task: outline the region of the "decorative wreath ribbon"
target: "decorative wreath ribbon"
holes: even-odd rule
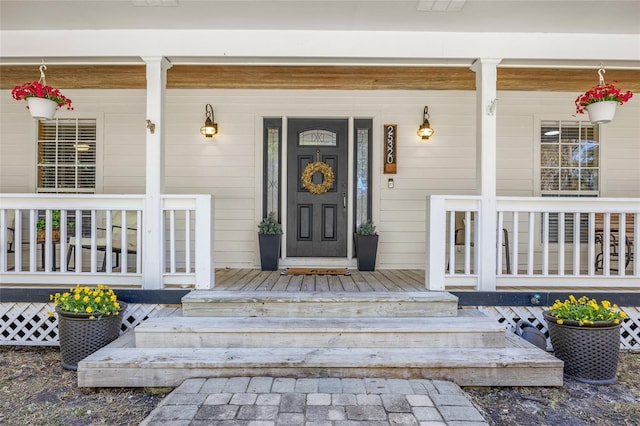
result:
[[[322,194],[327,192],[332,186],[335,180],[333,171],[330,165],[324,162],[318,161],[308,164],[302,172],[301,179],[303,187],[313,194]],[[312,180],[313,176],[317,171],[323,174],[323,182],[320,184],[315,184]]]

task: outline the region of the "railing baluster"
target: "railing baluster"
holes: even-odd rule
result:
[[[497,226],[497,241],[496,248],[497,252],[496,261],[497,261],[496,270],[497,275],[503,275],[502,248],[504,244],[503,234],[502,230],[504,227],[503,221],[504,219],[504,211],[498,211]]]
[[[527,271],[527,275],[533,275],[534,259],[534,246],[535,224],[535,216],[534,212],[528,212],[528,236]]]
[[[542,215],[543,226],[542,243],[542,275],[546,277],[549,273],[549,212],[545,211]]]
[[[83,263],[82,254],[82,237],[84,229],[84,223],[82,219],[82,211],[78,209],[75,212],[76,217],[75,238],[74,257],[75,255],[74,265],[76,273],[81,273],[83,268],[82,267]]]
[[[618,226],[618,276],[625,276],[626,262],[626,213],[619,213]]]
[[[558,239],[557,262],[558,265],[557,270],[557,275],[561,276],[565,275],[565,213],[561,211],[558,215],[558,234],[557,241]]]
[[[142,211],[138,209],[137,213],[136,242],[136,248],[137,246],[136,255],[136,274],[142,274],[142,231],[141,233],[143,221]]]
[[[170,271],[173,275],[176,271],[176,252],[175,229],[175,210],[169,210],[169,230],[170,248],[169,253],[170,251]]]
[[[29,272],[37,272],[36,256],[37,258],[36,248],[36,228],[37,218],[35,209],[29,209],[29,218],[28,227],[29,231],[28,235],[29,253]]]
[[[471,235],[471,228],[472,224],[471,217],[471,212],[467,210],[465,213],[464,223],[465,243],[464,249],[465,251],[464,257],[465,261],[465,265],[464,270],[465,275],[469,275],[471,273],[470,268],[471,246],[478,247],[472,240]]]
[[[640,245],[640,226],[639,221],[640,217],[640,213],[636,213],[633,217],[634,228],[633,237],[633,243],[632,248],[633,252],[631,253],[633,260],[633,276],[640,276],[640,260],[638,256],[640,252],[638,248]]]
[[[580,273],[580,258],[581,238],[581,234],[580,230],[581,224],[581,214],[578,212],[574,212],[573,233],[573,275],[577,277]]]
[[[185,213],[185,272],[190,274],[191,270],[191,210],[186,210]]]
[[[0,272],[5,272],[8,268],[8,249],[9,251],[8,242],[9,241],[8,234],[9,234],[7,213],[5,209],[0,209]]]
[[[15,272],[22,272],[22,246],[23,240],[22,225],[22,216],[23,210],[15,209],[14,214],[14,229],[15,227],[14,236],[14,254]]]
[[[518,212],[513,212],[513,233],[512,244],[511,263],[510,267],[512,275],[518,275],[518,271],[519,243],[519,216]],[[506,247],[507,251],[510,247]]]
[[[448,271],[450,275],[456,275],[456,259],[455,252],[456,246],[455,248],[456,237],[455,232],[456,234],[455,219],[455,211],[449,211],[449,271]]]
[[[611,214],[607,212],[604,214],[603,233],[603,276],[610,276],[610,254],[611,256],[610,247],[611,229],[610,224]]]
[[[596,227],[596,217],[594,212],[588,213],[588,238],[587,245],[588,257],[588,269],[587,276],[595,276],[595,268],[596,256],[595,252],[596,246],[596,235],[595,231]]]

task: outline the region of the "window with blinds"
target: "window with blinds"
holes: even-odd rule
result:
[[[44,121],[39,121],[38,127],[37,156],[37,192],[56,193],[91,193],[95,192],[96,168],[96,136],[97,128],[95,119],[76,119],[56,119]]]
[[[541,196],[557,196],[597,197],[599,193],[600,161],[600,142],[599,127],[588,122],[576,121],[543,121],[541,125],[540,176]],[[549,242],[558,243],[558,213],[551,213],[549,219]],[[566,213],[565,218],[565,243],[573,243],[573,232],[574,214]],[[583,214],[580,219],[580,235],[581,242],[587,242],[588,218]]]

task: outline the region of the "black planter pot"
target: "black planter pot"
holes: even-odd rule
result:
[[[281,235],[273,235],[259,234],[259,240],[261,263],[261,269],[264,271],[274,271],[278,269],[278,264],[280,248]]]
[[[119,337],[123,317],[127,304],[119,301],[121,307],[118,315],[109,315],[99,316],[92,319],[92,314],[84,313],[75,313],[63,311],[56,307],[56,312],[58,316],[59,340],[63,368],[70,370],[77,370],[78,362],[110,343]]]
[[[377,235],[356,235],[355,238],[358,270],[363,271],[374,271],[376,262],[378,240],[379,236]]]
[[[555,318],[546,311],[542,314],[546,322],[555,356],[564,362],[564,376],[586,383],[602,385],[617,383],[617,370],[620,348],[620,324],[615,324],[611,321],[596,321],[594,325],[588,326],[579,326],[576,321],[565,320],[563,324],[558,324]]]

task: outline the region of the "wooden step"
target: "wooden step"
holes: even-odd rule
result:
[[[182,298],[183,316],[234,316],[247,317],[251,316],[304,317],[425,317],[450,317],[458,315],[457,297],[447,292],[299,292],[295,293],[271,291],[267,292],[207,291],[198,290],[189,293]]]
[[[199,377],[271,376],[280,377],[360,377],[421,378],[451,380],[463,386],[561,386],[563,363],[549,354],[530,345],[523,347],[510,346],[505,348],[441,348],[437,349],[413,348],[263,348],[165,348],[105,347],[78,363],[78,386],[83,387],[143,387],[178,386],[184,379]]]
[[[404,317],[396,318],[389,317],[365,318],[349,317],[345,318],[269,317],[173,317],[151,318],[135,328],[136,347],[161,348],[202,348],[207,347],[230,348],[317,348],[338,347],[353,348],[357,347],[394,348],[457,348],[490,347],[497,348],[505,346],[505,327],[491,318],[462,316],[438,318],[433,317],[421,318]]]

